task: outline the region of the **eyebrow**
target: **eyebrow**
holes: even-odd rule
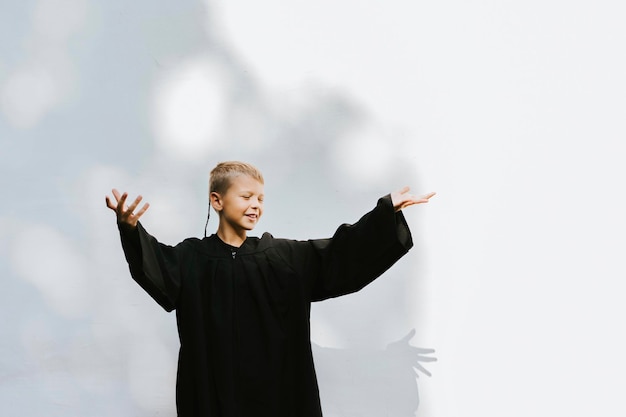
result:
[[[244,190],[240,191],[240,194],[244,194],[259,195],[259,197],[264,197],[264,193],[262,193],[258,194],[253,191],[249,190]]]

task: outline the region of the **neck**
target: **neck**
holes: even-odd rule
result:
[[[220,226],[216,233],[219,238],[225,243],[232,246],[236,247],[240,247],[246,239],[247,235],[245,230],[237,231],[230,229],[225,228]]]

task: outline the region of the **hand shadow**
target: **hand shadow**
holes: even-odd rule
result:
[[[312,343],[320,389],[320,396],[325,417],[414,417],[419,405],[418,383],[419,371],[430,377],[430,372],[421,363],[437,361],[435,357],[430,356],[435,350],[415,347],[408,343],[416,333],[413,328],[406,336],[399,340],[388,344],[384,350],[364,349],[346,349],[326,348]]]

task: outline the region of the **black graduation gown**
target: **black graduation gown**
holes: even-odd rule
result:
[[[358,291],[385,271],[412,247],[411,235],[402,212],[395,212],[389,195],[379,199],[376,207],[353,225],[341,225],[332,238],[304,241],[277,239],[266,233],[260,238],[248,237],[236,251],[224,243],[215,234],[203,239],[189,238],[173,247],[160,243],[140,226],[131,230],[120,227],[122,245],[133,278],[167,311],[176,310],[180,344],[176,394],[178,417],[318,417],[322,416],[310,342],[310,303]]]

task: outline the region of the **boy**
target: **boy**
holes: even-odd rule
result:
[[[260,172],[250,164],[230,161],[218,164],[210,173],[210,204],[220,217],[217,233],[203,239],[189,238],[173,247],[162,244],[146,232],[138,220],[150,206],[146,203],[135,213],[142,199],[138,196],[130,205],[126,205],[127,194],[112,190],[117,203],[106,197],[107,206],[116,212],[123,249],[133,278],[167,311],[176,310],[180,345],[176,396],[178,417],[318,417],[322,416],[310,342],[310,303],[358,291],[385,271],[412,247],[410,231],[400,210],[414,204],[426,203],[434,193],[418,198],[410,195],[408,187],[379,199],[377,206],[353,225],[341,225],[332,238],[303,241],[277,239],[266,233],[260,238],[247,236],[248,231],[253,230],[263,213],[264,181]]]

